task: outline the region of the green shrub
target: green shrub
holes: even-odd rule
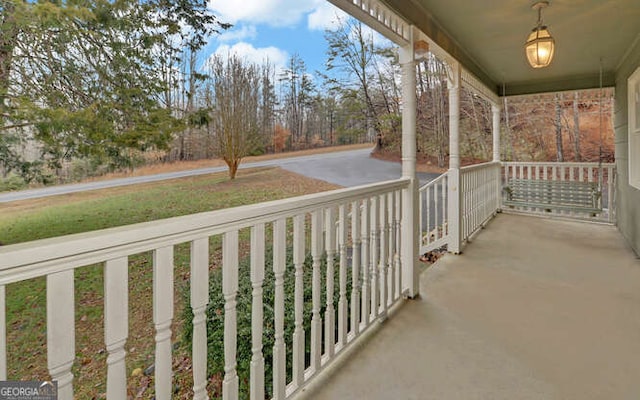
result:
[[[81,181],[91,177],[101,176],[107,173],[107,167],[101,163],[101,161],[97,158],[87,158],[83,159],[77,159],[72,161],[69,166],[68,181],[73,182]]]
[[[237,299],[237,369],[240,385],[240,398],[248,398],[251,354],[251,320],[252,288],[250,280],[250,257],[245,257],[239,264],[239,289]],[[207,311],[208,351],[208,377],[215,376],[214,381],[221,382],[224,377],[224,298],[222,292],[222,274],[220,269],[216,269],[211,275],[209,288],[210,300]],[[272,372],[274,336],[274,305],[275,285],[272,260],[272,249],[267,249],[265,256],[265,278],[263,286],[263,353],[265,361],[265,391],[269,399],[272,395]],[[286,345],[287,382],[291,381],[292,363],[292,348],[295,317],[294,313],[295,271],[292,258],[292,252],[289,248],[287,252],[287,264],[285,274],[285,308],[284,337]],[[312,306],[312,256],[307,254],[304,265],[304,299],[305,363],[307,367],[310,362],[310,334]],[[323,319],[326,307],[326,257],[322,258],[320,270],[322,286],[321,307],[320,313]],[[339,298],[339,260],[336,255],[334,265],[335,269],[334,302],[336,329],[337,334],[337,306]],[[191,350],[192,322],[193,315],[188,307],[185,313],[185,343]],[[347,300],[350,305],[351,277],[350,266],[347,272]],[[222,397],[221,388],[217,386],[211,394],[214,398]]]
[[[23,189],[27,186],[27,182],[23,178],[19,176],[14,174],[10,174],[5,178],[0,178],[0,192],[18,190]]]

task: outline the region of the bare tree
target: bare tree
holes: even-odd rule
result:
[[[229,55],[228,57],[214,56],[211,60],[209,70],[210,76],[211,106],[211,124],[216,140],[216,153],[224,160],[228,167],[230,179],[235,179],[238,167],[242,159],[255,150],[258,140],[261,72],[259,67],[245,61],[234,55]]]

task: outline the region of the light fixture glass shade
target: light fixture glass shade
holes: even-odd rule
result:
[[[525,45],[525,49],[528,62],[534,68],[542,68],[548,66],[551,62],[553,58],[555,47],[555,42],[548,30],[546,26],[537,26],[529,36]]]

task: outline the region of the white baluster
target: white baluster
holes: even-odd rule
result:
[[[346,345],[347,335],[348,314],[347,291],[347,248],[346,244],[347,236],[347,218],[346,207],[344,204],[339,206],[339,254],[340,258],[339,265],[339,290],[338,313],[338,343],[341,348]]]
[[[279,400],[285,398],[286,380],[286,347],[284,339],[284,274],[286,270],[286,219],[279,219],[273,223],[273,270],[275,279],[274,316],[274,326],[275,332],[274,336],[273,359],[273,399]]]
[[[429,239],[429,243],[430,243],[439,239],[439,234],[438,227],[440,223],[439,219],[438,198],[439,200],[438,191],[438,186],[437,184],[433,187],[435,203],[434,214],[434,230],[435,230],[433,238],[431,238],[431,231],[428,232]],[[430,230],[430,226],[429,224],[429,228]],[[443,189],[442,187],[441,190]]]
[[[224,358],[225,364],[224,369],[225,373],[222,385],[223,396],[223,400],[234,400],[238,399],[239,382],[236,368],[237,364],[237,303],[238,281],[238,230],[233,230],[225,233],[223,237],[223,248],[222,271],[223,285],[222,290],[225,301],[224,310]]]
[[[433,225],[436,229],[436,236],[432,239],[435,240],[438,234],[438,186],[437,184],[432,187],[427,188],[427,227],[426,231],[427,239],[427,244],[431,244],[431,191],[433,191],[433,214],[434,218]]]
[[[440,221],[436,220],[434,226],[439,233],[438,226],[442,226],[442,232],[438,234],[444,238],[445,234],[444,224],[446,220],[448,213],[448,192],[449,190],[447,182],[448,182],[448,175],[444,177],[444,178],[439,185],[434,185],[440,187],[440,210],[439,208]],[[435,210],[436,216],[438,213],[438,207]]]
[[[123,257],[114,260],[110,260],[105,263],[104,276],[104,329],[106,349],[108,354],[107,359],[107,398],[126,398],[126,391],[127,387],[125,358],[126,354],[125,346],[128,335],[128,257]]]
[[[396,296],[398,299],[401,295],[402,290],[401,286],[402,280],[402,272],[401,255],[400,257],[401,249],[401,236],[402,229],[401,225],[402,217],[402,191],[397,189],[396,194],[395,217],[394,225],[396,230],[396,251],[395,258],[396,280]],[[443,229],[444,232],[444,226]]]
[[[207,379],[207,322],[206,311],[209,299],[208,287],[209,281],[209,242],[208,238],[201,238],[191,242],[191,270],[190,277],[191,305],[193,316],[192,364],[193,364],[193,400],[209,399],[206,391]]]
[[[58,381],[58,398],[62,400],[73,400],[73,375],[71,371],[75,356],[74,282],[74,270],[68,270],[47,275],[47,345],[48,367],[52,380]]]
[[[322,244],[323,219],[322,211],[313,211],[311,221],[311,249],[313,262],[312,265],[312,310],[311,333],[311,368],[314,373],[319,371],[321,365],[322,345],[322,319],[320,314],[321,302],[321,270]]]
[[[605,169],[601,168],[599,168],[597,172],[598,176],[598,188],[600,191],[600,195],[596,202],[598,208],[602,208],[603,206],[602,196],[604,188],[604,173]]]
[[[305,359],[305,333],[303,323],[304,297],[304,279],[305,241],[305,215],[296,215],[293,220],[293,239],[294,243],[293,252],[293,260],[295,268],[295,298],[294,303],[295,323],[295,327],[293,335],[293,382],[295,387],[301,387],[304,381]]]
[[[173,276],[173,247],[169,246],[157,249],[153,253],[153,319],[156,331],[155,340],[156,344],[155,353],[155,381],[156,399],[160,400],[171,399],[172,395],[172,363],[171,326],[173,315],[173,295],[174,291]]]
[[[3,381],[7,380],[6,357],[6,289],[5,285],[0,285],[0,380]]]
[[[325,354],[329,359],[333,358],[335,351],[335,319],[334,296],[334,258],[336,251],[335,220],[333,207],[326,210],[326,216],[325,220],[326,226],[325,232],[326,238],[327,265],[326,278],[326,297],[325,320]]]
[[[371,257],[369,266],[371,275],[371,318],[374,319],[378,316],[379,308],[379,290],[378,273],[379,253],[380,249],[379,240],[379,214],[378,199],[375,195],[371,200],[371,210],[370,214],[371,220],[371,227],[370,225],[371,233],[370,237],[371,245]]]
[[[262,338],[263,334],[263,287],[265,264],[265,228],[264,223],[251,227],[251,272],[252,294],[252,357],[250,365],[250,400],[264,400],[265,396],[264,381],[264,358],[262,350],[263,346]]]
[[[387,307],[387,266],[388,258],[387,254],[388,246],[388,227],[386,199],[386,195],[381,195],[379,199],[380,242],[379,247],[380,254],[378,267],[379,273],[380,306],[380,320],[386,319]]]
[[[419,225],[418,223],[419,228],[418,232],[420,239],[419,238],[420,248],[424,243],[424,232],[428,230],[428,225],[426,229],[423,222],[426,218],[425,213],[425,208],[426,190],[422,190],[418,192],[418,205]]]
[[[371,290],[370,279],[370,235],[370,219],[369,210],[370,204],[368,199],[363,199],[362,204],[361,233],[362,237],[361,246],[362,289],[361,314],[363,328],[368,326],[370,321],[370,294]]]
[[[351,304],[351,330],[354,334],[354,338],[358,336],[359,332],[360,318],[360,291],[361,283],[360,279],[361,249],[361,217],[360,203],[356,201],[351,204],[351,221],[352,253],[352,281]]]
[[[392,303],[395,298],[395,278],[394,273],[395,269],[396,241],[396,228],[394,224],[395,218],[394,220],[395,212],[394,208],[395,206],[395,193],[391,191],[388,195],[388,210],[387,214],[388,226],[388,241],[389,245],[388,258],[388,291],[387,289],[389,303]]]
[[[497,212],[500,208],[500,200],[501,200],[500,196],[501,186],[500,180],[501,174],[500,167],[499,165],[495,167],[494,176],[494,189],[493,193],[494,199],[494,213],[498,213]]]

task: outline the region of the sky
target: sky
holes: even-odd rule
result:
[[[205,59],[211,54],[220,54],[224,56],[234,53],[253,62],[262,63],[267,57],[276,70],[284,67],[291,56],[297,53],[305,62],[309,73],[324,69],[327,45],[324,36],[325,30],[336,26],[336,16],[346,19],[346,14],[325,0],[211,0],[208,4],[220,21],[233,24],[233,27],[219,35],[213,36],[202,54]]]

